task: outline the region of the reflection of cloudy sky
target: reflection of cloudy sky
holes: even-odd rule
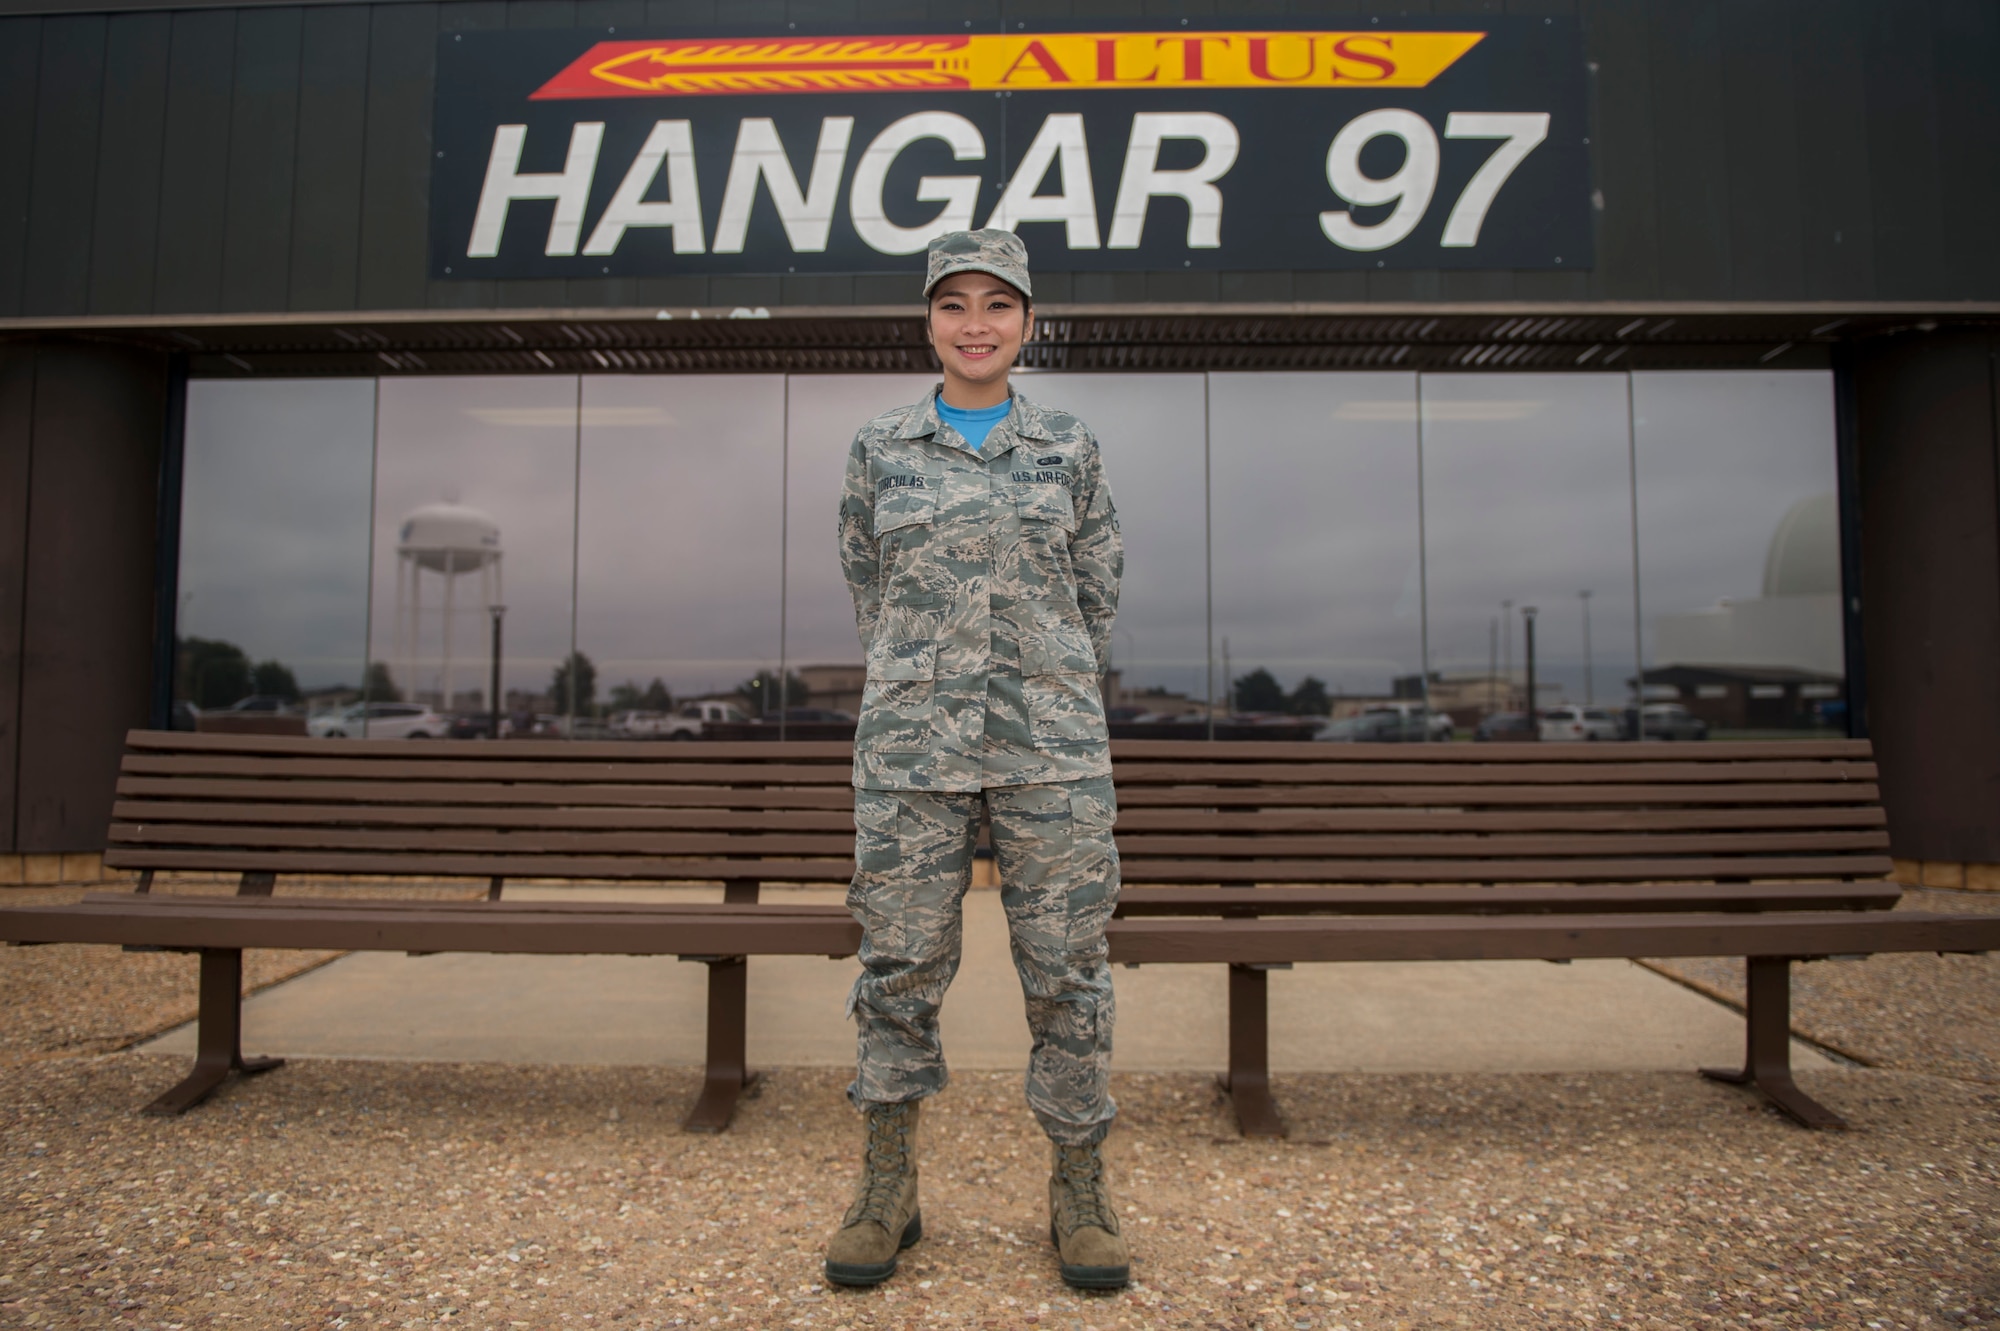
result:
[[[1632,676],[1633,631],[1631,514],[1625,378],[1614,375],[1425,375],[1424,491],[1432,669],[1483,673],[1492,658],[1492,624],[1507,599],[1513,602],[1514,663],[1523,658],[1520,606],[1538,607],[1538,656],[1546,674],[1563,681],[1573,670],[1580,685],[1584,619],[1578,592],[1589,589],[1592,648],[1600,702]]]
[[[1725,597],[1740,600],[1759,596],[1770,541],[1784,516],[1798,501],[1838,490],[1832,375],[1814,372],[1654,372],[1634,375],[1642,581],[1648,634],[1655,616],[1699,610]]]
[[[234,641],[255,660],[278,659],[291,666],[304,688],[360,681],[366,625],[367,542],[375,386],[371,380],[239,381],[196,380],[188,385],[182,545],[180,556],[180,633]]]
[[[677,694],[732,688],[778,658],[783,378],[773,375],[658,377],[592,376],[583,380],[584,422],[580,475],[578,644],[598,667],[600,695],[627,679],[641,686],[658,676]]]
[[[577,643],[600,664],[600,688],[661,676],[678,692],[730,686],[778,658],[780,513],[789,487],[788,655],[794,666],[860,660],[833,535],[841,473],[855,428],[874,414],[922,395],[931,376],[793,376],[787,482],[779,376],[591,376],[582,381],[581,496],[577,496],[576,378],[388,380],[382,386],[375,568],[374,656],[391,656],[396,528],[411,508],[451,500],[491,513],[503,534],[510,687],[542,688],[570,641],[572,544],[578,561]],[[1265,665],[1288,684],[1309,672],[1348,692],[1379,690],[1418,664],[1415,376],[1407,374],[1216,374],[1211,381],[1215,636],[1228,638],[1235,673]],[[1432,667],[1481,672],[1501,600],[1538,604],[1543,672],[1580,697],[1581,589],[1590,589],[1596,696],[1615,696],[1632,669],[1631,517],[1623,376],[1425,375],[1425,493]],[[373,386],[369,381],[201,382],[191,385],[182,583],[187,631],[239,641],[253,656],[285,659],[308,685],[357,678],[364,616]],[[1817,373],[1659,373],[1634,376],[1646,617],[1758,595],[1770,535],[1794,501],[1835,488],[1829,376]],[[1078,413],[1100,436],[1126,539],[1129,564],[1113,657],[1133,683],[1203,691],[1205,579],[1201,376],[1031,374],[1017,381],[1030,398]],[[468,604],[455,641],[461,691],[483,681],[486,619]],[[438,580],[427,583],[429,657],[436,657]]]
[[[1408,374],[1216,374],[1212,389],[1215,633],[1228,641],[1233,675],[1262,665],[1289,686],[1308,673],[1347,693],[1382,691],[1390,678],[1418,670],[1417,474],[1413,444],[1414,380]]]

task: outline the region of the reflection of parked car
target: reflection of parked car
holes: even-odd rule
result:
[[[491,737],[493,727],[492,714],[483,712],[473,713],[456,713],[449,718],[447,737],[454,739],[482,739]]]
[[[1524,713],[1517,712],[1494,712],[1483,718],[1473,732],[1473,740],[1478,741],[1528,741],[1537,737]]]
[[[220,711],[228,713],[239,714],[270,714],[283,713],[291,710],[291,704],[285,698],[274,695],[258,695],[254,694],[238,700]]]
[[[1705,722],[1691,714],[1685,706],[1677,703],[1646,704],[1641,710],[1641,722],[1644,738],[1667,740],[1705,740],[1708,736],[1708,727]]]
[[[1403,702],[1370,704],[1364,707],[1362,715],[1393,713],[1413,722],[1426,718],[1429,737],[1434,740],[1449,740],[1453,738],[1455,729],[1454,722],[1448,713],[1430,712],[1424,704]]]
[[[843,710],[808,707],[792,707],[784,710],[783,719],[789,723],[854,724],[855,718]],[[774,715],[763,719],[769,724],[775,724],[778,718]]]
[[[191,702],[184,700],[176,700],[173,705],[170,716],[169,728],[176,731],[194,731],[198,729],[199,709]]]
[[[1609,709],[1565,704],[1543,709],[1540,715],[1540,738],[1545,741],[1596,740],[1616,740],[1621,738],[1621,727],[1617,718]]]
[[[445,737],[449,730],[449,721],[425,705],[410,703],[377,702],[364,705],[356,704],[340,712],[314,717],[308,723],[308,733],[315,736],[333,738],[376,738],[401,738],[420,739]]]
[[[686,704],[656,733],[663,737],[679,740],[701,739],[708,724],[741,723],[748,719],[735,704],[716,701],[700,701]]]
[[[665,712],[645,710],[625,710],[614,714],[609,718],[608,727],[612,736],[635,738],[655,738],[664,734],[670,718]]]
[[[1371,711],[1328,723],[1313,736],[1316,740],[1334,742],[1422,742],[1427,738],[1425,727],[1420,717],[1393,711]]]

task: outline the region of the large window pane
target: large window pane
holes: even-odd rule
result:
[[[367,631],[367,553],[376,384],[371,380],[237,381],[197,380],[188,385],[179,577],[177,699],[204,708],[225,707],[253,693],[288,697],[360,687]]]
[[[460,715],[488,711],[492,604],[505,605],[503,694],[506,709],[552,730],[557,716],[585,712],[594,692],[586,672],[556,674],[571,652],[576,499],[578,381],[574,376],[398,379],[381,381],[370,642],[378,682],[405,699]]]
[[[1831,374],[1796,372],[1643,372],[1633,376],[1643,605],[1648,694],[1658,707],[1682,706],[1718,733],[1804,736],[1845,727],[1836,453]]]
[[[1214,374],[1211,401],[1215,624],[1218,654],[1227,642],[1232,676],[1251,679],[1234,700],[1240,710],[1269,710],[1257,669],[1267,672],[1285,694],[1286,709],[1312,712],[1360,697],[1388,697],[1397,679],[1419,674],[1420,611],[1415,380],[1412,374]],[[1308,680],[1317,680],[1326,697],[1323,704]]]
[[[1207,546],[1204,537],[1204,401],[1201,375],[1085,374],[1021,374],[1016,386],[1032,400],[1073,413],[1097,436],[1118,511],[1127,559],[1109,665],[1118,673],[1106,703],[1171,713],[1207,696],[1206,589]],[[1217,695],[1224,691],[1217,663]]]
[[[1536,608],[1536,705],[1584,704],[1623,713],[1635,674],[1631,484],[1626,378],[1621,375],[1426,375],[1421,378],[1431,694],[1462,725],[1491,709],[1517,710],[1525,703],[1523,608]]]
[[[656,679],[674,699],[731,690],[778,664],[782,474],[782,378],[778,376],[594,376],[583,379],[578,538],[578,651],[595,665],[598,701],[613,711],[648,708],[647,691]]]
[[[846,586],[839,558],[838,515],[844,471],[855,434],[864,423],[887,410],[916,401],[938,381],[935,375],[791,376],[787,472],[788,542],[786,644],[789,667],[810,691],[804,705],[859,714],[864,673],[851,596]]]

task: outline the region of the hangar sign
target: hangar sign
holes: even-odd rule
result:
[[[1588,143],[1579,33],[1567,19],[1487,18],[1474,27],[1417,28],[1406,19],[1327,29],[784,35],[470,32],[440,38],[432,188],[431,273],[443,279],[900,271],[941,231],[992,225],[1019,230],[1041,270],[1543,268],[1590,266]]]

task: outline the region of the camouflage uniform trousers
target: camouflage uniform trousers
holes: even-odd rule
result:
[[[963,938],[962,905],[969,884],[982,804],[988,813],[1015,965],[1023,989],[1032,1042],[1026,1081],[1027,1102],[1049,1138],[1065,1145],[1101,1142],[1116,1112],[1108,1090],[1115,1006],[1104,932],[1117,901],[1121,876],[1111,828],[1117,811],[1110,778],[1089,778],[1070,782],[999,787],[961,794],[857,789],[857,869],[846,903],[865,931],[858,955],[862,968],[848,1003],[858,1028],[857,1075],[848,1096],[855,1104],[917,1100],[942,1090],[949,1080],[937,1026],[940,1004],[960,964]]]

